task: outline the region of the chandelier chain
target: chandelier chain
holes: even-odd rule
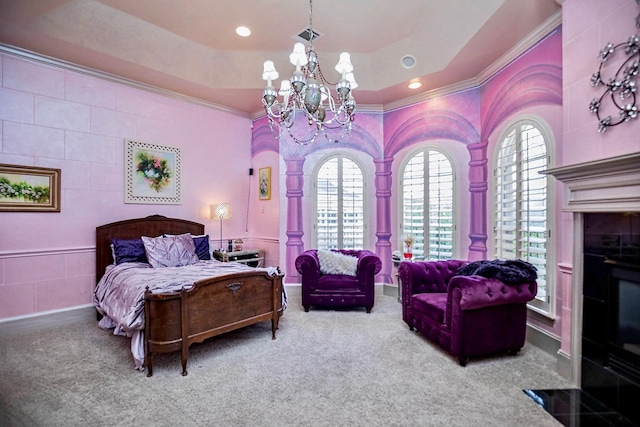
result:
[[[312,20],[313,12],[313,6],[312,4],[313,0],[310,0],[309,5],[310,3],[309,20],[309,26],[308,30],[309,36],[309,41],[311,48],[313,45],[313,40],[314,36],[313,29],[313,24]]]

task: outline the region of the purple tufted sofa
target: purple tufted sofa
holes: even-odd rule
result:
[[[374,304],[375,292],[374,294],[375,276],[381,269],[382,265],[380,258],[370,250],[333,250],[340,253],[358,258],[356,276],[344,275],[326,275],[321,273],[316,249],[312,249],[304,252],[298,256],[295,263],[297,271],[302,275],[302,305],[308,313],[310,306],[331,307],[364,307],[369,314]]]
[[[441,260],[443,261],[401,262],[398,268],[398,273],[401,283],[402,311],[403,319],[411,330],[416,329],[429,339],[459,359],[460,365],[465,366],[470,357],[481,356],[504,352],[514,355],[521,349],[525,341],[527,311],[526,303],[534,298],[537,292],[537,282],[508,285],[495,278],[487,278],[475,275],[469,276],[455,276],[457,270],[468,262],[459,260]]]

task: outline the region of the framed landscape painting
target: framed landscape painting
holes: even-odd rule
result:
[[[181,186],[180,182],[181,162],[181,149],[130,140],[125,140],[125,203],[152,204],[181,204]]]
[[[49,168],[0,164],[0,211],[11,211],[20,212],[31,211],[60,212],[60,198],[61,170]]]
[[[259,169],[258,179],[259,185],[259,200],[271,200],[271,167],[265,167]]]

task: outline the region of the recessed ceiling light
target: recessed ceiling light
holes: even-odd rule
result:
[[[409,89],[417,89],[421,87],[422,85],[422,83],[418,81],[415,81],[408,84],[408,86]]]
[[[409,69],[413,68],[416,64],[416,60],[414,56],[410,55],[404,55],[401,59],[401,63],[404,68]]]
[[[244,26],[240,26],[236,28],[236,32],[239,36],[243,37],[247,37],[251,34],[251,30],[248,28]]]

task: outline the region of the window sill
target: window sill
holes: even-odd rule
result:
[[[538,307],[533,306],[528,304],[527,307],[529,313],[534,315],[532,317],[541,322],[550,326],[554,325],[557,319],[557,317],[546,311]]]

